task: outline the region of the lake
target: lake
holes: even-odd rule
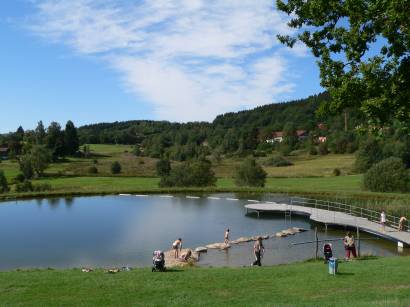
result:
[[[95,267],[134,266],[151,266],[152,252],[157,249],[168,250],[175,239],[179,237],[183,238],[183,247],[193,248],[216,242],[223,242],[225,228],[231,228],[231,239],[262,234],[272,234],[293,226],[308,229],[307,232],[284,238],[275,238],[264,241],[266,251],[262,264],[269,265],[305,260],[314,257],[314,245],[310,244],[293,246],[291,243],[314,240],[314,225],[305,217],[292,216],[291,221],[282,214],[263,214],[259,219],[253,214],[247,215],[243,205],[248,203],[249,196],[240,196],[232,194],[216,194],[192,198],[182,195],[167,197],[163,195],[137,196],[103,196],[9,201],[0,203],[0,269],[4,270],[17,268],[46,267],[60,268],[90,266]],[[238,266],[249,265],[253,259],[252,254],[252,243],[237,244],[227,251],[211,250],[202,256],[199,264],[205,266]],[[371,238],[361,242],[361,253],[384,256],[397,255],[396,243],[376,238],[368,234],[362,233],[361,238]],[[342,229],[329,229],[326,233],[323,226],[319,225],[319,239],[343,237],[346,232]],[[259,195],[253,199],[288,202],[289,198],[279,195]],[[342,258],[344,251],[341,242],[333,242],[336,257]],[[409,254],[407,249],[404,254]]]

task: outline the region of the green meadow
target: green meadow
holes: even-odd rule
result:
[[[150,268],[138,269],[111,274],[106,273],[101,269],[85,274],[79,269],[55,270],[49,269],[0,272],[0,305],[49,306],[163,306],[224,306],[228,305],[247,306],[410,306],[410,257],[389,257],[382,258],[339,263],[339,273],[335,276],[328,274],[326,265],[321,262],[311,262],[265,267],[221,268],[205,268],[197,267],[171,270],[164,273],[152,273]]]

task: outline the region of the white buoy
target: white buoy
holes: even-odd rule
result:
[[[400,248],[404,248],[404,246],[403,242],[398,241],[398,247]]]

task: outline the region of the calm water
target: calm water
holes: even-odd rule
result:
[[[307,259],[313,256],[313,244],[293,246],[290,243],[312,240],[314,236],[313,226],[307,218],[293,216],[292,221],[286,220],[283,215],[265,214],[259,219],[252,215],[245,215],[244,205],[248,203],[247,198],[236,200],[227,200],[239,196],[230,194],[207,195],[196,199],[178,195],[173,197],[149,196],[145,197],[129,196],[113,196],[81,197],[69,199],[57,199],[29,200],[0,203],[0,269],[7,269],[29,267],[76,267],[87,266],[100,267],[123,266],[150,266],[152,251],[158,249],[167,250],[176,238],[182,237],[184,246],[193,248],[215,242],[222,242],[225,228],[231,228],[231,239],[260,234],[270,234],[294,226],[310,229],[306,232],[285,238],[275,238],[264,241],[266,252],[262,263],[267,265]],[[207,266],[234,266],[249,265],[252,260],[252,242],[233,246],[229,251],[210,251],[201,258],[200,264]],[[361,252],[376,255],[388,256],[397,254],[396,244],[383,240],[362,241]],[[329,230],[325,233],[321,228],[319,235],[320,239],[342,237],[345,230]],[[259,199],[277,201],[287,201],[286,197],[263,195]],[[336,256],[343,257],[342,244],[334,242]],[[361,237],[376,238],[363,233]],[[221,199],[208,199],[209,196]]]

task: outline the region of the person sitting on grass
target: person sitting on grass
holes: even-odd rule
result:
[[[182,240],[183,239],[179,238],[177,240],[173,242],[172,247],[172,248],[174,251],[174,257],[176,260],[179,256],[179,253],[182,249]]]
[[[344,237],[343,242],[345,250],[346,256],[346,260],[349,260],[351,253],[354,258],[358,256],[356,256],[356,251],[354,238],[350,231],[346,233],[348,234]]]

